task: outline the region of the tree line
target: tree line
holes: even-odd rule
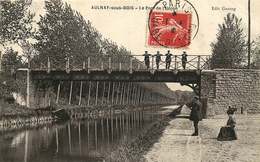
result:
[[[40,21],[34,21],[35,14],[30,12],[31,0],[19,0],[15,1],[0,1],[0,43],[2,51],[2,61],[0,83],[1,95],[8,95],[12,91],[20,91],[23,86],[19,86],[18,81],[13,80],[12,75],[18,67],[27,66],[28,60],[28,55],[35,63],[46,62],[47,57],[51,58],[53,63],[57,62],[61,63],[66,61],[67,58],[72,58],[75,64],[79,64],[88,57],[91,57],[93,62],[98,64],[103,58],[108,56],[120,63],[131,57],[131,52],[122,46],[119,46],[114,42],[101,36],[103,35],[97,31],[95,27],[78,12],[72,9],[70,5],[60,0],[45,0],[45,14],[40,16]],[[223,22],[218,27],[217,40],[211,43],[212,51],[211,68],[245,68],[247,65],[246,61],[247,55],[247,44],[245,40],[246,35],[242,26],[242,19],[233,14],[228,13]],[[252,59],[251,68],[259,68],[260,64],[260,37],[251,43],[253,47],[252,54]],[[22,56],[9,45],[17,44],[22,50]],[[138,61],[134,60],[136,66]],[[163,89],[166,90],[165,86]]]
[[[119,46],[114,42],[109,39],[102,37],[102,34],[97,31],[96,28],[77,11],[73,10],[69,4],[60,0],[46,0],[44,8],[45,12],[43,15],[40,15],[40,20],[36,22],[34,19],[35,14],[30,12],[29,8],[31,4],[31,1],[25,0],[20,0],[16,1],[0,1],[1,11],[1,18],[0,35],[0,40],[3,49],[1,83],[6,83],[1,85],[4,94],[9,95],[10,92],[19,91],[25,92],[24,86],[18,85],[19,84],[17,80],[23,80],[26,78],[21,78],[14,80],[12,76],[15,71],[18,67],[27,67],[28,59],[37,64],[46,63],[49,57],[53,64],[64,64],[68,58],[72,59],[74,64],[82,65],[83,60],[87,60],[88,57],[91,57],[91,61],[95,65],[99,64],[104,58],[109,56],[114,63],[124,62],[130,59],[132,53],[123,46]],[[10,44],[17,44],[22,50],[23,55],[19,55],[17,51],[14,50]],[[136,66],[139,64],[137,59],[133,59],[133,65]],[[168,88],[162,87],[163,91],[170,91]],[[6,82],[6,80],[12,80],[12,82]]]

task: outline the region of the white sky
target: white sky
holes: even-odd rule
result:
[[[80,12],[86,19],[91,21],[93,25],[105,38],[109,38],[114,41],[119,45],[122,45],[135,54],[142,54],[146,49],[151,53],[155,53],[159,48],[147,46],[147,27],[148,11],[141,11],[123,10],[119,11],[113,10],[95,10],[91,9],[92,5],[110,5],[118,6],[122,5],[139,6],[153,6],[157,0],[64,0],[70,4],[71,4],[72,8]],[[197,37],[191,41],[191,45],[187,48],[185,48],[188,54],[211,54],[210,43],[216,39],[217,28],[219,23],[222,23],[225,15],[229,12],[235,13],[238,17],[242,18],[245,31],[247,31],[247,0],[189,0],[194,6],[198,12],[200,21],[200,28]],[[259,19],[260,11],[260,0],[251,0],[252,16],[252,37],[253,39],[260,35],[260,23]],[[40,0],[33,0],[32,10],[38,14],[43,14],[44,1]],[[212,10],[212,7],[218,7],[235,8],[235,11],[225,11],[221,10],[217,11]],[[177,84],[169,84],[169,87],[173,89],[180,89],[184,90],[191,88],[178,86]],[[170,49],[179,55],[185,49]],[[159,49],[164,54],[167,50],[165,47]]]

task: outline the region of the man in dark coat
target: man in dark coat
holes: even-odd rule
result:
[[[159,69],[159,65],[161,60],[161,55],[159,51],[157,51],[157,53],[155,55],[156,64],[156,68]]]
[[[187,58],[187,54],[184,50],[182,56],[182,66],[184,70],[186,68]]]
[[[166,69],[170,69],[171,60],[172,54],[171,55],[170,51],[169,49],[165,55],[166,56],[165,60],[166,64]]]
[[[145,51],[145,54],[143,54],[144,58],[144,61],[147,68],[148,70],[150,67],[150,57],[151,55],[147,52],[149,51]]]
[[[193,121],[195,132],[191,135],[194,136],[198,136],[198,124],[200,120],[201,122],[202,118],[201,112],[202,106],[202,105],[200,101],[199,102],[199,97],[197,96],[195,96],[191,102],[187,104],[186,105],[191,109],[190,118],[188,118],[192,121]]]

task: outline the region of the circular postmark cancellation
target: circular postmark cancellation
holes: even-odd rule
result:
[[[158,0],[149,12],[148,27],[149,32],[148,37],[148,45],[153,46],[160,46],[176,48],[186,47],[190,45],[191,40],[195,38],[198,32],[199,28],[199,19],[198,14],[196,10],[192,4],[187,0]]]

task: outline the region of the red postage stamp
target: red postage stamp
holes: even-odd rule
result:
[[[191,32],[191,13],[184,13],[162,12],[157,12],[155,11],[150,13],[149,26],[148,45],[153,46],[162,46],[178,48],[187,46],[190,44]]]

